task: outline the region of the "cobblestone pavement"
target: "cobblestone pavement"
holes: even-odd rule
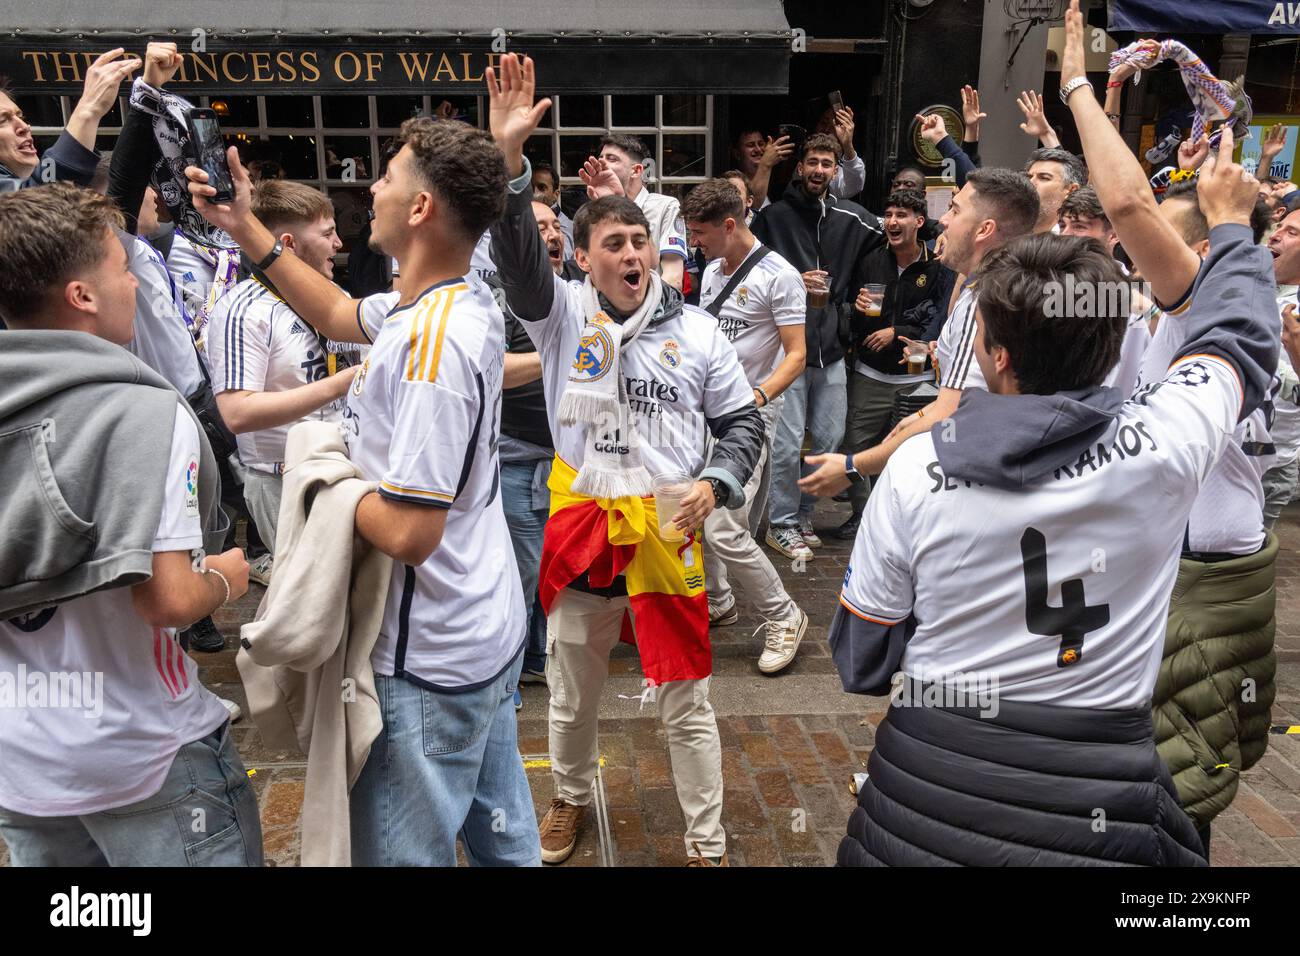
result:
[[[840,687],[825,640],[850,550],[849,543],[829,540],[800,574],[779,558],[776,564],[793,597],[812,621],[795,663],[779,676],[765,677],[756,670],[761,637],[752,633],[761,622],[743,611],[739,624],[713,631],[715,670],[711,691],[722,737],[725,798],[723,817],[732,865],[769,866],[831,865],[853,803],[848,781],[868,758],[887,700],[846,695]],[[684,824],[672,784],[665,736],[652,711],[638,712],[640,673],[634,648],[621,645],[614,654],[601,711],[600,747],[614,863],[625,866],[676,865],[685,862]],[[1212,865],[1300,865],[1300,735],[1273,735],[1264,760],[1246,774],[1234,804],[1214,822]],[[260,802],[267,858],[274,865],[298,865],[300,852],[299,821],[306,767],[301,754],[268,751],[247,717],[233,730]],[[1290,506],[1279,525],[1282,547],[1278,560],[1277,701],[1273,709],[1273,725],[1300,725],[1300,506]],[[263,592],[256,584],[237,606],[223,611],[216,620],[228,639],[226,651],[198,656],[203,681],[219,694],[246,703],[234,661],[238,626],[252,617]],[[520,751],[528,756],[547,754],[546,688],[526,685],[519,723]],[[568,865],[600,865],[600,853],[592,814]],[[527,769],[539,814],[553,795],[551,776],[543,765]],[[845,505],[828,505],[818,512],[818,528],[839,524]]]

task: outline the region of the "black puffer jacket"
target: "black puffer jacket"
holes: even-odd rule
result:
[[[1190,818],[1180,809],[1169,774],[1155,751],[1150,714],[1146,709],[1111,711],[1000,701],[995,716],[981,716],[980,710],[896,705],[880,725],[868,766],[869,775],[838,851],[839,866],[954,865],[997,866],[1072,866],[1087,865],[1206,866],[1202,846]]]
[[[756,237],[783,257],[801,273],[819,269],[829,272],[832,278],[831,301],[825,309],[808,309],[805,326],[808,366],[824,368],[844,358],[847,343],[849,312],[864,280],[866,255],[885,244],[879,219],[856,203],[836,198],[828,192],[823,199],[813,199],[803,188],[802,179],[789,183],[783,198],[762,210],[754,220],[752,230]]]

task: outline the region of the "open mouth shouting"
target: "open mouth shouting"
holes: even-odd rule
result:
[[[644,274],[640,268],[634,268],[624,272],[622,276],[622,280],[624,291],[631,295],[636,295],[640,291],[644,278]]]
[[[563,254],[563,239],[554,237],[547,241],[546,245],[548,256],[553,266],[554,265],[562,262]]]
[[[903,227],[896,225],[885,225],[885,233],[890,244],[895,245],[900,244],[904,236],[904,232]]]
[[[26,156],[37,157],[37,151],[32,137],[27,137],[18,141],[17,146],[18,151]]]

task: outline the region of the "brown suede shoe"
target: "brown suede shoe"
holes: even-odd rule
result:
[[[541,848],[541,857],[544,863],[560,863],[566,860],[572,853],[576,844],[578,829],[587,808],[568,803],[560,799],[553,799],[547,812],[539,825]]]
[[[697,842],[692,841],[692,845],[695,851],[694,855],[690,856],[687,867],[729,867],[729,861],[726,852],[719,858],[713,858],[705,857],[701,852]]]

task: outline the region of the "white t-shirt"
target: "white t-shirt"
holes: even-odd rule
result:
[[[943,387],[961,389],[973,387],[988,388],[975,355],[975,339],[977,331],[976,313],[978,298],[974,280],[970,279],[965,283],[944,324],[938,339],[936,356],[939,366],[940,382]]]
[[[196,663],[179,648],[173,628],[152,628],[135,613],[129,586],[90,594],[20,618],[0,622],[0,807],[35,816],[72,816],[125,806],[151,797],[161,788],[175,756],[182,746],[208,735],[229,717],[224,707],[198,680]],[[177,408],[166,472],[163,504],[152,550],[156,553],[202,548],[198,500],[199,436],[188,411]],[[35,696],[38,684],[49,689],[44,699]]]
[[[183,396],[193,396],[202,385],[204,380],[193,338],[187,323],[181,295],[169,273],[163,257],[147,241],[134,236],[129,251],[129,268],[137,280],[135,334],[127,348],[166,380]]]
[[[892,456],[870,497],[840,599],[849,611],[871,621],[892,625],[914,614],[918,626],[902,657],[901,670],[916,679],[942,682],[960,673],[995,680],[1001,699],[1108,710],[1149,706],[1163,650],[1169,601],[1177,572],[1186,515],[1221,451],[1230,446],[1243,395],[1234,369],[1221,359],[1204,356],[1181,359],[1153,391],[1125,404],[1105,435],[1074,463],[1018,491],[1003,490],[946,477],[939,464],[930,432],[909,438]],[[1072,658],[1063,642],[1061,615],[1072,606],[1083,634]]]
[[[218,302],[209,321],[207,336],[214,394],[230,391],[284,392],[327,377],[329,373],[329,350],[319,335],[278,296],[254,277],[244,280]],[[282,471],[287,433],[297,422],[236,435],[239,456],[244,465],[257,471],[278,474]],[[345,400],[340,397],[298,420],[340,421]]]
[[[638,432],[644,465],[651,475],[675,471],[695,476],[704,468],[708,431],[706,419],[733,413],[754,402],[753,392],[734,350],[711,315],[696,307],[684,305],[679,316],[648,326],[620,353],[620,370],[624,377],[632,421]],[[553,277],[555,295],[549,315],[541,321],[521,321],[541,356],[548,420],[558,456],[576,470],[580,470],[588,447],[587,428],[560,424],[557,415],[559,402],[567,383],[585,323],[581,297],[582,283]]]
[[[684,260],[688,254],[684,224],[680,211],[680,205],[677,199],[666,194],[652,192],[643,185],[633,201],[641,208],[649,223],[651,239],[656,245],[661,256],[667,254],[680,255]]]
[[[1186,530],[1186,548],[1193,552],[1242,555],[1255,553],[1264,543],[1262,475],[1277,461],[1269,431],[1270,408],[1263,405],[1234,427],[1234,439],[1225,450],[1203,485],[1190,514]],[[1181,354],[1186,328],[1182,318],[1189,303],[1184,304],[1161,316],[1143,360],[1135,398],[1143,392],[1147,383],[1162,381],[1173,360]]]
[[[768,377],[783,353],[778,326],[804,325],[806,309],[806,293],[800,273],[774,250],[769,250],[766,256],[755,265],[722,305],[717,322],[722,333],[733,346],[751,385],[758,385]],[[729,283],[732,276],[723,272],[724,258],[708,262],[701,280],[700,308],[710,305]],[[748,261],[761,246],[757,242],[744,261]]]
[[[394,563],[381,631],[370,661],[377,674],[402,676],[434,689],[468,689],[492,681],[515,657],[525,638],[523,595],[500,495],[498,443],[505,344],[503,318],[486,286],[463,278],[440,283],[424,291],[414,303],[395,310],[395,292],[366,297],[358,307],[358,324],[374,344],[352,383],[341,427],[352,461],[367,479],[379,482],[379,493],[387,498],[447,509],[446,527],[437,550],[418,568]]]
[[[1116,388],[1127,398],[1135,391],[1146,353],[1152,338],[1149,324],[1150,312],[1130,314],[1128,321],[1119,360],[1103,382],[1104,385]]]

